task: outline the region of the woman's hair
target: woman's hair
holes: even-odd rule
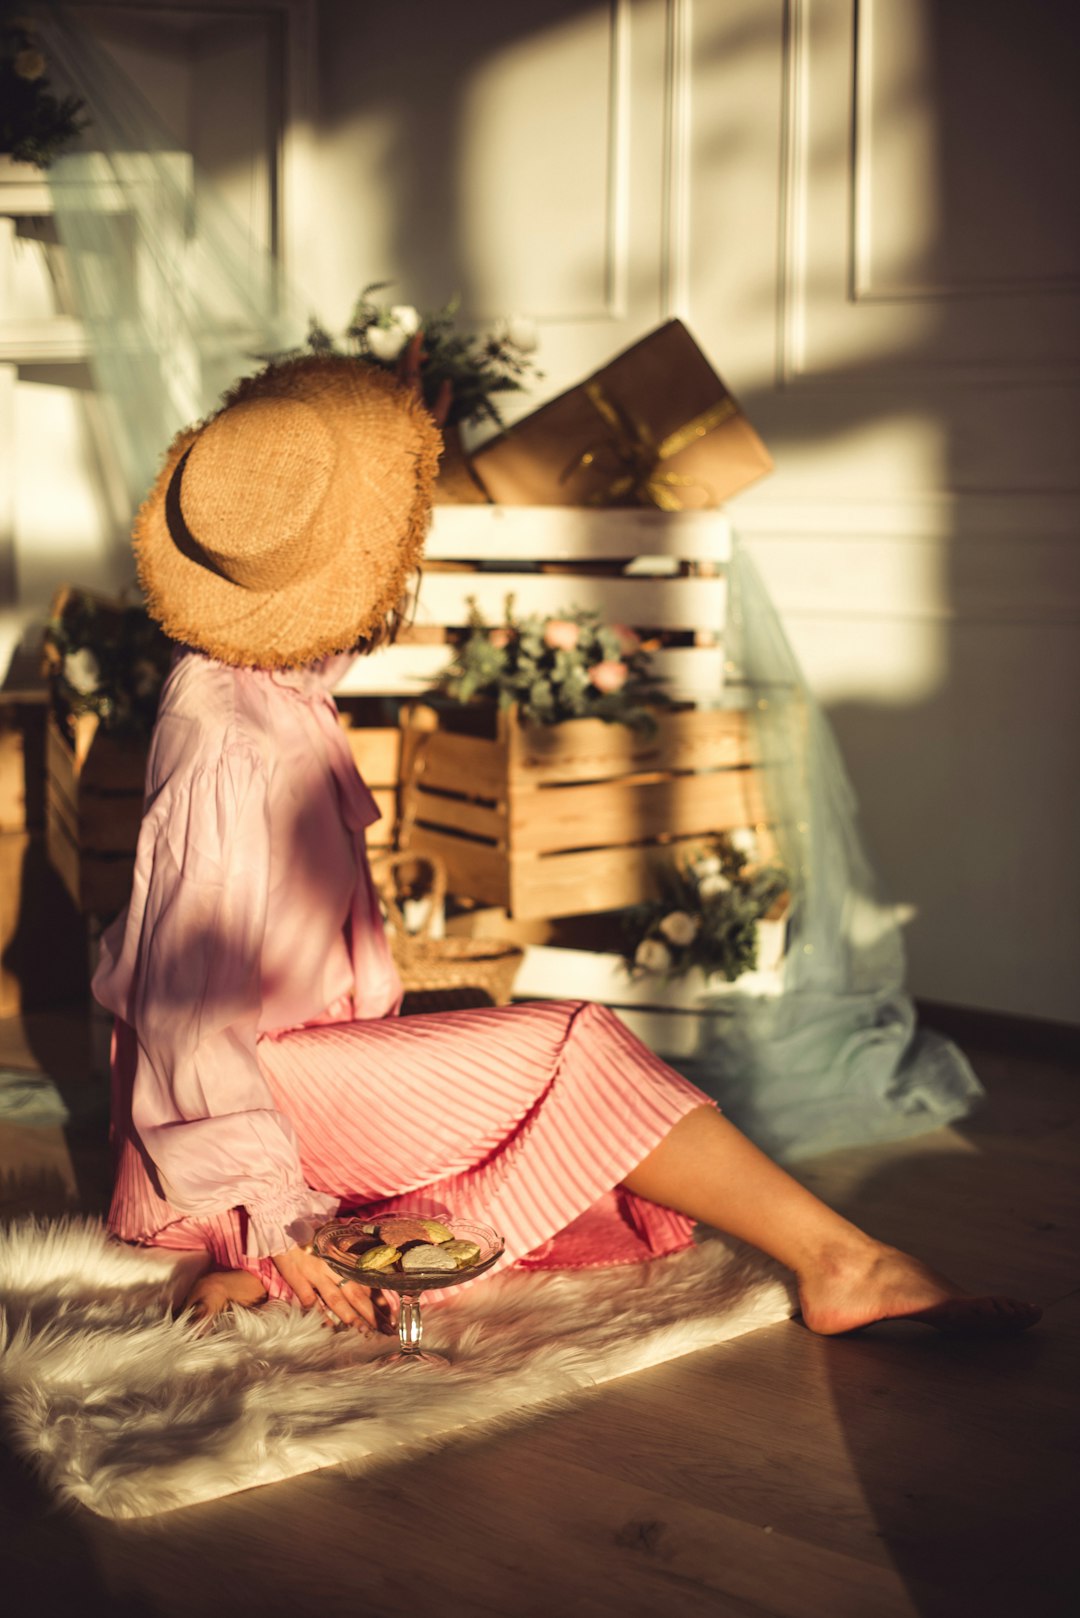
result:
[[[381,647],[394,644],[402,628],[411,625],[415,612],[421,577],[419,568],[406,591],[379,624],[367,635],[359,638],[351,649],[358,655],[367,655]]]

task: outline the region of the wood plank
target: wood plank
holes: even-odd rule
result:
[[[401,749],[401,730],[397,727],[367,727],[346,725],[346,735],[358,770],[369,787],[396,787],[398,781]]]
[[[632,974],[622,956],[609,952],[529,943],[515,986],[515,995],[549,999],[581,998],[615,1007],[639,1007],[644,1009],[702,1011],[703,1001],[737,993],[774,996],[782,992],[783,924],[764,920],[757,925],[760,968],[730,983],[718,974],[707,979],[700,969],[669,981],[655,974]]]
[[[428,573],[422,581],[416,611],[417,623],[465,626],[470,616],[469,598],[474,598],[482,614],[492,625],[503,622],[507,597],[512,595],[514,617],[535,613],[554,617],[574,609],[600,611],[608,621],[624,623],[639,629],[711,629],[722,635],[726,621],[726,581],[722,579],[670,578],[620,578],[511,573]]]
[[[508,816],[504,808],[467,799],[453,798],[427,791],[425,782],[420,782],[411,792],[409,798],[410,814],[415,823],[444,828],[470,836],[479,837],[505,848],[507,844]]]
[[[507,733],[512,759],[512,790],[519,792],[557,782],[584,782],[664,770],[696,771],[723,768],[755,762],[747,713],[737,708],[660,713],[655,731],[647,735],[623,726],[594,719],[570,721],[556,726],[508,726]]]
[[[584,847],[603,848],[661,837],[683,838],[754,825],[765,815],[760,772],[745,768],[638,780],[626,779],[587,785],[562,785],[535,793],[512,793],[509,832],[513,855],[539,854]]]
[[[372,694],[414,698],[435,687],[451,660],[452,648],[441,640],[438,644],[399,644],[380,650],[374,657],[358,659],[335,689],[335,694],[344,697]],[[654,673],[666,682],[669,695],[677,698],[711,700],[718,697],[725,688],[725,653],[722,645],[660,649],[650,655]]]
[[[516,919],[577,914],[589,911],[618,909],[634,904],[654,892],[653,872],[658,844],[604,848],[540,857],[533,855],[510,859],[510,897],[506,907]],[[662,846],[665,855],[681,846],[676,841]]]
[[[720,510],[670,513],[649,509],[596,509],[561,507],[516,507],[494,506],[436,506],[424,556],[433,560],[570,560],[648,556],[671,556],[688,560],[727,562],[733,549],[731,520]]]
[[[440,859],[446,867],[448,892],[466,894],[482,902],[507,907],[509,895],[509,872],[505,853],[487,845],[448,835],[424,827],[411,827],[403,844],[408,851],[423,855],[432,855]]]
[[[46,848],[49,861],[57,872],[77,908],[82,909],[79,847],[75,830],[68,820],[56,798],[50,794],[46,809]]]
[[[468,794],[474,797],[498,801],[506,797],[506,773],[505,752],[499,743],[484,738],[457,735],[444,731],[432,731],[419,739],[415,756],[415,778],[431,790]]]

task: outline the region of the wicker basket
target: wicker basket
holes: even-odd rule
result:
[[[518,944],[497,939],[433,938],[430,933],[433,917],[441,912],[446,890],[446,870],[436,858],[405,852],[383,858],[372,868],[388,923],[388,938],[405,993],[402,1012],[409,1014],[508,1004],[524,951]],[[408,933],[400,908],[394,875],[402,866],[419,864],[430,868],[431,911],[422,933]]]

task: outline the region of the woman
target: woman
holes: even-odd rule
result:
[[[239,384],[215,418],[178,436],[136,524],[135,551],[150,610],[182,647],[164,691],[148,767],[146,804],[129,907],[105,936],[94,993],[116,1015],[113,1116],[118,1168],[109,1224],[122,1239],[206,1252],[211,1267],[188,1299],[201,1314],[280,1295],[362,1328],[376,1322],[371,1295],[337,1276],[308,1246],[313,1229],[341,1208],[406,1206],[484,1218],[506,1236],[506,1261],[535,1266],[619,1262],[677,1250],[700,1219],[758,1246],[795,1272],[805,1324],[828,1334],[903,1315],[944,1329],[998,1331],[1029,1327],[1040,1311],[1006,1299],[970,1297],[914,1260],[873,1240],[823,1205],[744,1139],[701,1093],[655,1058],[602,1006],[545,1003],[396,1020],[400,995],[364,853],[364,829],[378,814],[353,765],[329,692],[352,656],[389,638],[428,523],[440,437],[411,390],[356,362],[319,357],[278,366]]]

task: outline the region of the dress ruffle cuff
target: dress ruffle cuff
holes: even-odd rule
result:
[[[293,1247],[308,1245],[318,1227],[333,1217],[339,1209],[339,1198],[304,1188],[298,1193],[247,1204],[248,1224],[246,1254],[249,1259],[269,1258]]]

